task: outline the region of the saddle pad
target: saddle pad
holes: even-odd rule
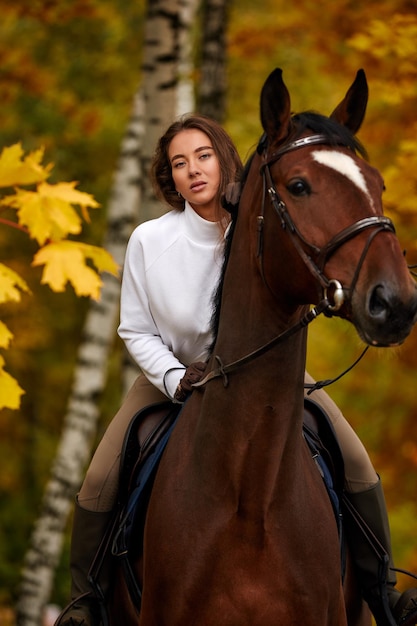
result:
[[[120,508],[119,521],[113,541],[112,553],[116,556],[129,552],[131,554],[141,550],[143,527],[148,503],[158,465],[178,418],[182,405],[177,405],[170,402],[166,402],[147,407],[135,415],[126,434],[122,457],[122,468],[120,486]],[[140,428],[148,418],[152,419],[156,412],[163,416],[150,431],[141,444],[139,433]],[[134,527],[135,531],[135,541],[131,543],[131,534]]]

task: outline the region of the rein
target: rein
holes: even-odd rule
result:
[[[210,372],[200,381],[191,386],[199,389],[212,379],[222,377],[224,387],[228,387],[228,374],[257,358],[288,338],[307,326],[322,313],[329,316],[340,309],[344,302],[345,296],[343,287],[338,280],[327,278],[323,272],[326,263],[339,247],[365,230],[371,228],[375,229],[369,237],[362,253],[349,290],[352,293],[358,279],[360,270],[373,239],[379,232],[388,231],[395,233],[395,228],[391,220],[384,216],[372,216],[360,219],[337,234],[321,249],[305,240],[298,230],[289,213],[285,204],[278,194],[269,167],[288,152],[313,145],[330,145],[329,138],[323,134],[315,134],[294,141],[280,148],[266,159],[266,151],[264,151],[265,161],[262,165],[260,172],[263,178],[263,192],[261,212],[257,219],[258,240],[257,255],[260,260],[261,275],[266,286],[273,293],[264,276],[262,259],[263,255],[263,239],[265,204],[267,193],[275,211],[280,219],[281,227],[288,232],[294,246],[307,267],[323,289],[323,297],[317,306],[313,308],[294,325],[281,333],[265,344],[243,357],[225,366],[219,355],[214,356],[218,366]],[[340,378],[357,364],[367,351],[368,345],[355,363],[335,379],[318,382],[309,393],[322,386],[328,385]],[[265,144],[262,137],[259,148]],[[330,291],[332,292],[332,303],[329,299]],[[310,254],[306,252],[305,248],[309,248]]]
[[[210,372],[200,381],[192,385],[193,388],[198,388],[203,386],[209,381],[215,378],[222,377],[223,381],[224,387],[228,387],[228,379],[227,375],[242,366],[246,364],[270,350],[272,348],[307,326],[322,313],[328,308],[330,303],[326,296],[317,306],[313,308],[304,316],[300,319],[298,323],[276,336],[271,340],[245,356],[227,365],[223,364],[221,359],[217,354],[214,358],[220,366]]]

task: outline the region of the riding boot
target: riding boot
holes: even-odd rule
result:
[[[417,622],[417,588],[412,588],[402,593],[395,588],[397,582],[393,562],[389,524],[382,484],[379,482],[368,490],[362,492],[346,494],[349,506],[345,516],[347,538],[357,573],[358,580],[364,597],[375,619],[377,626],[414,626]],[[356,514],[359,516],[355,522]]]
[[[90,571],[97,558],[102,543],[105,537],[113,512],[97,512],[84,509],[76,501],[74,513],[70,558],[71,582],[71,594],[72,600],[68,606],[63,610],[55,623],[55,626],[100,626],[102,613],[101,606],[109,587],[110,572],[109,557],[104,558],[99,574],[99,580],[93,588],[90,578]]]

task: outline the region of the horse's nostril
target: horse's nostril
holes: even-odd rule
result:
[[[371,316],[375,318],[386,318],[389,306],[384,294],[384,288],[382,285],[378,285],[378,286],[374,288],[371,294],[369,302],[369,311]]]

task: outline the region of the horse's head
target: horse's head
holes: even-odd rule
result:
[[[276,297],[298,304],[316,304],[326,296],[329,301],[328,314],[339,315],[352,321],[362,339],[369,344],[385,346],[400,344],[409,333],[416,319],[417,305],[416,285],[409,272],[391,221],[383,215],[382,203],[383,181],[379,172],[364,159],[364,150],[354,136],[364,119],[368,94],[365,73],[361,69],[345,97],[329,118],[312,112],[291,116],[289,93],[282,79],[282,70],[274,70],[266,81],[261,93],[261,117],[264,133],[252,162],[244,192],[247,200],[257,203],[258,251],[259,264],[265,282]],[[264,193],[259,193],[259,170],[263,179]],[[282,281],[283,266],[288,270]]]

